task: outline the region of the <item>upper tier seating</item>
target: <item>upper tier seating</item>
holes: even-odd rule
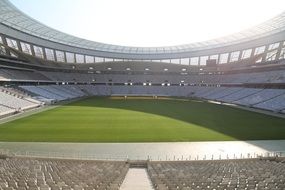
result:
[[[24,190],[28,189],[37,190],[84,190],[82,189],[90,190],[94,189],[107,190],[118,190],[128,170],[128,166],[125,162],[97,161],[84,161],[70,160],[36,159],[14,158],[10,158],[8,159],[0,159],[0,189],[7,190]]]
[[[23,70],[5,69],[1,68],[0,71],[0,81],[3,80],[26,80],[31,81],[36,80],[45,81],[49,81],[50,79],[43,75],[38,72],[34,71]]]
[[[200,83],[209,84],[220,84],[243,83],[285,83],[285,76],[284,71],[280,70],[274,70],[276,71],[253,72],[249,73],[227,74],[210,74],[212,75],[205,74],[201,75],[197,74],[188,75],[172,74],[166,75],[163,73],[151,74],[147,75],[141,74],[108,74],[74,73],[48,72],[41,72],[41,74],[54,81],[77,82],[84,82],[88,83],[92,82],[101,83],[109,83],[110,81],[113,83],[124,83],[128,82],[137,83],[150,82],[154,84],[168,83],[173,84],[178,84],[182,81],[188,84],[202,84]]]
[[[285,164],[280,162],[264,160],[252,159],[250,160],[231,160],[209,161],[196,161],[174,162],[150,162],[148,168],[149,175],[156,189],[161,190],[169,189],[174,190],[180,189],[184,190],[193,189],[199,189],[203,190],[210,189],[224,190],[225,189],[229,190],[242,189],[258,189],[262,190],[269,189],[271,190],[276,189],[281,190],[285,189]]]
[[[183,190],[198,189],[205,190],[209,189],[224,190],[250,189],[261,190],[285,190],[285,164],[281,157],[276,160],[254,159],[230,160],[185,161],[147,161],[147,171],[155,189],[160,190]],[[105,190],[118,190],[124,179],[130,166],[126,161],[97,161],[57,159],[23,158],[12,157],[10,158],[0,158],[0,190],[25,190],[29,189],[36,190]]]

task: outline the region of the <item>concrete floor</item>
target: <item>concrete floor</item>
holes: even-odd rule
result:
[[[68,158],[91,159],[98,159],[127,160],[127,159],[134,160],[147,160],[148,158],[152,160],[187,160],[215,159],[240,158],[255,157],[258,155],[267,155],[267,152],[283,152],[283,156],[285,156],[285,140],[259,140],[255,141],[223,141],[201,142],[180,142],[158,143],[69,143],[25,142],[0,142],[0,151],[6,151],[20,155],[43,157]]]
[[[147,172],[146,169],[142,168],[130,168],[124,180],[122,186],[121,184],[120,190],[152,190],[154,189],[150,180]]]

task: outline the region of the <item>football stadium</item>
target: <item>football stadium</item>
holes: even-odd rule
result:
[[[285,12],[276,13],[274,17],[243,30],[218,38],[179,45],[161,46],[126,46],[94,41],[72,35],[49,26],[24,12],[9,0],[0,0],[0,190],[153,190],[190,190],[194,189],[229,190],[262,190],[285,190]]]

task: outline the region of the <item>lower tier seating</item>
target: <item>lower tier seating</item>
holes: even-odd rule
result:
[[[35,86],[29,85],[31,86],[20,86],[20,88],[31,94],[34,98],[38,98],[38,100],[45,101],[44,99],[52,101],[57,101],[68,100],[85,96],[100,96],[123,95],[134,95],[165,96],[169,96],[193,98],[200,98],[234,104],[277,112],[284,113],[285,107],[285,89],[270,89],[256,88],[234,87],[217,87],[209,86],[211,87],[201,86],[148,86],[136,85],[132,86],[128,85],[41,85]],[[11,95],[3,93],[2,104],[6,105],[9,108],[16,109],[28,107],[33,103],[17,96],[11,97]],[[15,97],[17,101],[14,101]]]
[[[17,111],[21,111],[33,108],[40,106],[41,103],[37,101],[33,101],[30,97],[28,97],[23,94],[16,93],[12,90],[0,87],[0,116],[8,115]]]
[[[56,101],[59,101],[71,99],[81,97],[87,95],[83,92],[82,92],[80,88],[79,88],[75,85],[59,85],[61,86],[55,85],[43,85],[39,86],[21,86],[19,87],[26,91],[33,94],[35,96],[39,96],[48,99]],[[38,98],[41,99],[43,98]]]
[[[16,110],[11,108],[5,107],[7,106],[0,105],[0,117],[3,116],[14,113]]]

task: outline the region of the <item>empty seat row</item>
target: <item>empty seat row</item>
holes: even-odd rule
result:
[[[84,190],[82,189],[90,190],[94,189],[107,190],[118,190],[128,170],[128,165],[124,162],[98,161],[67,160],[45,159],[15,158],[9,158],[5,159],[0,159],[0,190],[15,190],[19,189],[24,190],[30,189],[39,190],[43,189],[44,190]]]
[[[285,189],[285,163],[274,161],[254,159],[249,160],[227,160],[205,161],[196,161],[174,162],[150,162],[148,165],[148,171],[151,179],[156,189],[161,190],[169,189],[170,190],[175,190],[182,189],[180,190],[201,189],[205,190],[208,189],[232,190],[243,189],[258,189],[262,190],[269,189],[276,189],[281,190]]]

